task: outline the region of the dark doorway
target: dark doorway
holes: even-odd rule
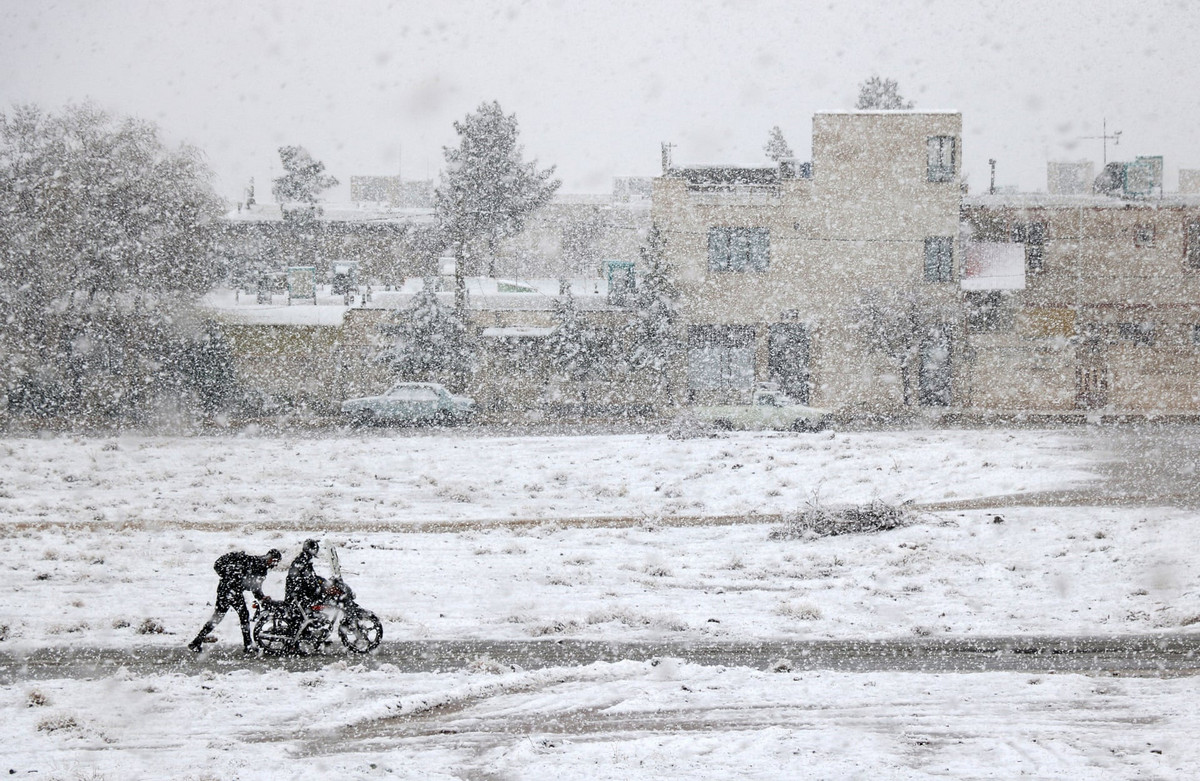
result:
[[[951,342],[946,328],[939,327],[932,330],[921,346],[921,358],[918,381],[919,403],[924,406],[933,406],[940,407],[949,406],[951,402]]]
[[[810,404],[811,377],[809,367],[811,342],[807,327],[802,324],[774,324],[769,327],[768,348],[768,372],[770,380],[779,384],[783,391],[801,404]]]
[[[1101,340],[1094,336],[1088,336],[1077,350],[1077,358],[1076,409],[1093,410],[1105,407],[1109,404],[1110,373],[1105,359]],[[1099,327],[1092,327],[1091,331],[1097,331]]]

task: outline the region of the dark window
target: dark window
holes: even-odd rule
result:
[[[1185,262],[1188,267],[1193,268],[1200,268],[1200,221],[1190,221],[1186,223],[1185,235]]]
[[[947,182],[953,180],[956,172],[956,139],[952,136],[935,136],[927,138],[927,177],[930,182]]]
[[[1134,243],[1136,247],[1153,247],[1155,240],[1155,229],[1153,225],[1136,225],[1134,233]]]
[[[928,282],[950,282],[953,278],[953,237],[926,237],[925,244],[924,278]]]
[[[966,297],[968,326],[972,332],[981,333],[1011,331],[1013,326],[1013,308],[1007,305],[1009,296],[1002,291],[968,291]]]
[[[1193,324],[1191,327],[1191,341],[1193,345],[1200,346],[1200,324]]]
[[[1040,273],[1044,268],[1044,246],[1046,238],[1046,226],[1044,222],[1038,221],[1018,222],[1012,222],[1011,235],[1011,241],[1025,244],[1026,273]]]
[[[1155,339],[1155,328],[1153,323],[1147,322],[1123,322],[1117,324],[1117,333],[1120,340],[1137,345],[1148,346],[1154,345]]]
[[[771,381],[777,382],[785,393],[800,403],[808,405],[810,394],[810,378],[809,363],[811,342],[807,327],[803,324],[795,323],[780,323],[770,325],[768,333],[768,374]]]
[[[770,245],[769,230],[764,228],[711,227],[708,232],[709,252],[709,270],[720,272],[765,272],[769,266]]]

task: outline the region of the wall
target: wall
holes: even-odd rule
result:
[[[809,326],[811,334],[812,404],[836,409],[883,411],[902,405],[900,380],[886,358],[869,352],[851,326],[849,310],[867,288],[921,284],[937,306],[952,303],[958,298],[955,283],[923,283],[926,236],[956,236],[960,193],[958,176],[947,182],[928,182],[926,140],[930,136],[954,136],[961,162],[961,117],[956,113],[868,112],[818,114],[813,121],[812,179],[783,179],[774,186],[734,187],[700,192],[679,176],[668,175],[655,181],[653,218],[667,235],[667,256],[681,288],[683,329],[692,324],[744,324],[757,328],[756,376],[766,380],[766,330],[771,323],[800,322]],[[708,269],[708,229],[713,226],[764,227],[770,230],[770,268],[764,273],[713,272]]]

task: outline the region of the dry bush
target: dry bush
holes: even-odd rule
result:
[[[778,615],[795,620],[806,621],[813,621],[820,620],[823,616],[822,612],[819,607],[808,603],[798,603],[784,602],[779,605],[775,611]]]
[[[161,623],[151,618],[147,618],[137,627],[137,634],[162,634],[166,631]]]
[[[855,505],[843,507],[828,507],[813,498],[802,511],[785,515],[783,524],[770,532],[769,539],[778,540],[804,539],[837,535],[870,533],[893,530],[910,524],[913,520],[912,515],[905,504],[893,505],[877,500],[864,505]]]
[[[66,714],[61,714],[47,717],[38,722],[36,729],[41,732],[45,732],[50,733],[62,730],[74,729],[78,727],[78,724],[74,717]]]

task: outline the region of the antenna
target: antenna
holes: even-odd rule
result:
[[[1119,145],[1119,141],[1122,131],[1114,131],[1111,135],[1107,133],[1106,124],[1106,118],[1103,119],[1102,126],[1102,136],[1096,136],[1080,137],[1083,139],[1103,139],[1103,164],[1107,165],[1107,141],[1111,138],[1114,142],[1114,146]]]

